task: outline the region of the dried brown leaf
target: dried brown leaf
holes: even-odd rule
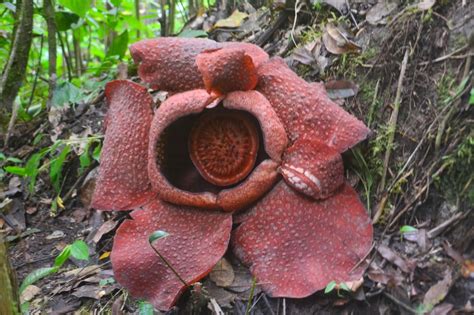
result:
[[[223,258],[215,265],[210,274],[210,278],[217,286],[222,287],[226,287],[230,286],[233,282],[235,278],[235,276],[233,268],[231,264],[224,258]]]
[[[385,24],[387,23],[387,19],[395,10],[398,6],[399,5],[395,2],[389,1],[380,1],[367,12],[366,17],[367,22],[372,25]]]
[[[435,306],[441,302],[445,298],[449,291],[453,283],[453,280],[450,269],[445,274],[443,279],[431,287],[426,293],[423,300],[423,304],[426,306]]]

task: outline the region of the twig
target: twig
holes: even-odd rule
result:
[[[470,211],[466,211],[468,212],[459,212],[454,215],[449,219],[427,232],[427,234],[428,238],[432,239],[442,233],[442,231],[454,222],[466,216]]]
[[[434,63],[437,63],[448,59],[452,57],[458,53],[463,51],[464,50],[470,46],[466,45],[448,54],[441,57],[435,59],[431,61],[428,61],[420,62],[419,65],[426,65]]]
[[[385,296],[393,302],[407,311],[414,314],[418,314],[418,312],[410,306],[404,303],[396,298],[392,295],[386,292],[383,292],[384,297]]]
[[[407,66],[409,53],[409,49],[407,47],[402,63],[401,68],[394,105],[394,108],[389,122],[388,131],[387,149],[385,155],[383,167],[383,172],[381,182],[379,187],[379,191],[383,191],[385,189],[385,185],[388,166],[390,160],[391,152],[393,148],[393,144],[400,107],[401,99],[401,95],[403,86],[403,82]]]

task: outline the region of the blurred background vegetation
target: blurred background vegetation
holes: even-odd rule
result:
[[[2,129],[5,130],[15,103],[18,120],[28,121],[43,112],[48,106],[62,106],[67,103],[77,103],[87,97],[93,99],[106,82],[114,76],[120,61],[129,62],[128,46],[139,39],[178,34],[190,18],[201,14],[214,4],[214,0],[34,0],[0,1],[0,67],[2,71],[2,84],[0,88],[2,116]],[[15,43],[15,33],[18,39]],[[21,62],[27,63],[22,67]]]

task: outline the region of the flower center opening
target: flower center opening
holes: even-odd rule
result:
[[[248,116],[238,112],[215,111],[211,111],[201,116],[192,128],[188,142],[188,146],[190,157],[194,165],[203,178],[214,185],[221,186],[228,186],[239,182],[247,176],[253,169],[256,161],[259,147],[259,136],[257,127],[253,121]]]

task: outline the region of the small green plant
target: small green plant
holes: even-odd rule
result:
[[[29,286],[46,277],[52,274],[57,273],[66,261],[71,257],[80,260],[89,260],[89,250],[88,246],[83,240],[77,240],[71,244],[67,245],[55,259],[53,266],[49,267],[45,267],[36,269],[27,275],[21,284],[19,290],[19,294],[21,295],[25,289]],[[29,308],[28,302],[26,302],[20,307],[24,310]]]
[[[340,291],[342,290],[347,292],[351,292],[351,290],[345,282],[343,282],[337,283],[337,282],[333,280],[334,281],[329,282],[325,288],[324,293],[327,294],[331,293],[332,291],[336,290],[338,296],[341,297],[342,295]]]
[[[98,161],[101,149],[101,136],[90,136],[92,137],[67,140],[58,140],[49,147],[43,148],[29,157],[24,166],[19,166],[23,161],[13,157],[0,156],[0,163],[9,165],[3,166],[2,172],[13,174],[26,178],[28,182],[29,193],[34,194],[38,175],[43,171],[49,170],[49,176],[51,184],[57,196],[52,201],[51,209],[54,214],[58,206],[62,206],[62,200],[60,196],[63,183],[63,177],[62,175],[64,166],[70,155],[74,150],[82,151],[79,156],[80,163],[79,174],[83,173],[85,169],[91,165],[93,159]],[[92,152],[91,148],[95,146]]]

